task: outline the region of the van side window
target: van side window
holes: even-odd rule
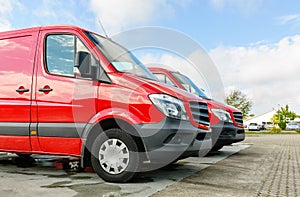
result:
[[[62,75],[67,76],[74,76],[73,68],[74,66],[74,56],[75,36],[73,35],[49,35],[46,39],[46,61],[47,69],[50,74]]]
[[[91,78],[92,66],[99,66],[96,60],[88,49],[79,38],[74,35],[61,35],[56,34],[54,35],[48,35],[46,39],[46,63],[48,72],[51,74],[66,76],[82,78]]]
[[[164,74],[158,73],[153,73],[158,79],[159,81],[165,83],[176,87],[176,85],[172,82],[170,78]]]

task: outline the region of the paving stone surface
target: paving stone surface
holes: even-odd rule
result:
[[[300,135],[248,135],[244,143],[252,144],[249,148],[242,150],[234,155],[211,166],[191,176],[180,181],[153,195],[154,197],[163,196],[244,196],[268,196],[272,197],[279,196],[300,196]]]
[[[73,172],[68,172],[61,169],[57,169],[58,166],[62,167],[61,162],[66,160],[55,156],[39,155],[33,155],[34,160],[22,160],[15,154],[8,154],[4,153],[0,154],[0,197],[29,196],[52,196],[61,197],[74,196],[78,197],[95,196],[113,196],[111,197],[121,196],[132,197],[149,196],[183,179],[216,163],[245,148],[249,147],[249,145],[239,144],[225,147],[220,151],[215,154],[208,157],[192,157],[182,160],[175,164],[156,171],[142,173],[136,178],[129,183],[118,184],[114,183],[108,183],[99,178],[95,173],[80,172],[80,173]]]
[[[285,134],[283,135],[248,135],[244,142],[225,147],[219,151],[203,158],[190,158],[180,161],[172,167],[151,172],[145,173],[139,178],[130,183],[122,184],[107,183],[102,180],[94,173],[68,173],[53,167],[52,157],[40,156],[36,158],[36,165],[32,167],[28,166],[19,166],[15,164],[17,156],[13,154],[0,153],[0,196],[10,197],[11,196],[64,196],[124,196],[128,197],[143,196],[163,197],[166,196],[176,197],[187,196],[240,196],[268,197],[283,196],[300,196],[300,135],[296,134],[293,135]]]

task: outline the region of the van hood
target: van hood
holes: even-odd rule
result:
[[[137,91],[144,94],[149,94],[164,93],[172,96],[184,101],[189,101],[206,102],[205,100],[192,94],[188,92],[170,85],[157,81],[140,77],[137,76],[132,74],[126,73],[110,73],[109,76],[114,84],[116,84],[125,88],[130,89],[133,91]]]
[[[232,106],[228,105],[224,103],[218,102],[220,101],[212,100],[207,100],[207,103],[213,107],[211,108],[218,108],[223,109],[227,111],[237,112],[241,112],[241,111],[237,109]]]

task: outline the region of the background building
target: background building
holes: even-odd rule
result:
[[[254,117],[249,118],[244,121],[244,125],[247,126],[251,123],[256,123],[260,125],[265,124],[271,124],[269,125],[274,124],[271,121],[271,119],[276,112],[278,110],[273,109],[273,110],[262,114]]]

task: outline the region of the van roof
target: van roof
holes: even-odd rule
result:
[[[160,67],[149,67],[147,68],[151,71],[155,71],[154,72],[156,71],[167,72],[174,72],[178,73],[180,72],[176,71],[173,70]]]
[[[55,28],[56,29],[67,29],[82,30],[86,30],[77,26],[71,25],[47,25],[45,26],[40,26],[27,28],[12,30],[1,32],[0,31],[0,35],[4,35],[8,34],[7,35],[16,33],[29,32],[41,30],[51,29]]]

